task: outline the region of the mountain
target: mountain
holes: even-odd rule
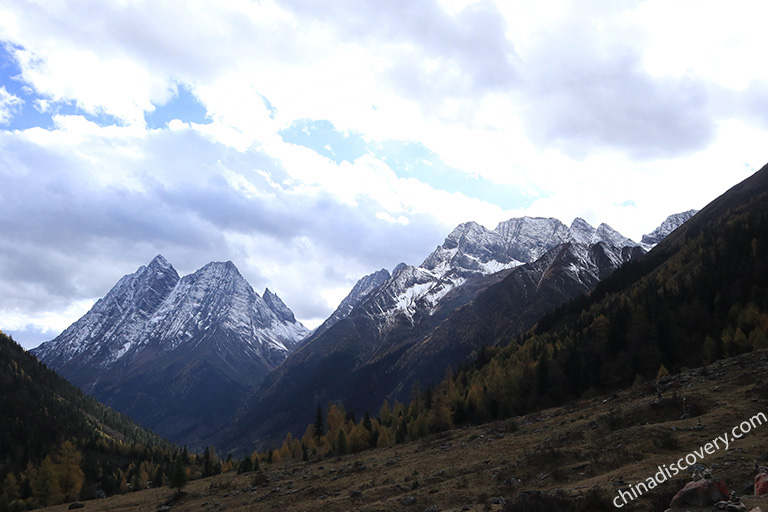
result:
[[[391,277],[389,272],[385,269],[380,270],[365,276],[358,281],[332,314],[312,333],[312,337],[316,337],[320,335],[345,317],[372,292],[374,291]]]
[[[515,314],[516,304],[499,299],[497,290],[490,289],[475,301],[476,316],[465,315],[460,323],[467,332],[483,332],[489,339],[504,338],[495,349],[487,351],[460,376],[451,377],[439,387],[468,398],[454,408],[454,423],[490,421],[567,402],[576,403],[586,395],[608,392],[690,368],[704,366],[699,374],[705,377],[722,366],[718,361],[768,347],[768,208],[768,165],[727,191],[693,216],[688,213],[670,217],[672,223],[691,217],[660,241],[646,256],[633,259],[599,283],[590,293],[576,298],[540,318],[533,329],[515,339],[493,324],[492,318]],[[760,382],[759,371],[741,383]],[[444,323],[452,337],[461,333]],[[656,232],[669,232],[669,224]],[[705,409],[717,404],[701,404]]]
[[[180,278],[174,268],[159,254],[149,264],[124,277],[86,314],[56,338],[31,351],[42,361],[83,390],[174,441],[196,447],[200,436],[219,416],[228,414],[249,390],[282,361],[308,333],[278,296],[268,290],[260,298],[231,262],[212,262],[192,274]]]
[[[401,264],[342,318],[335,314],[332,325],[314,334],[279,367],[262,381],[242,407],[230,430],[216,440],[227,448],[252,449],[289,430],[297,431],[304,426],[308,412],[332,399],[358,412],[378,410],[383,398],[404,400],[416,381],[426,383],[439,380],[449,365],[454,366],[468,360],[485,345],[495,343],[504,336],[515,336],[533,325],[541,315],[590,290],[603,278],[627,261],[645,253],[643,249],[605,224],[596,229],[582,219],[576,219],[570,228],[556,219],[523,217],[502,222],[492,231],[472,221],[457,226],[420,266]],[[483,327],[465,334],[466,320],[462,315],[477,316],[473,302],[478,302],[485,293],[494,293],[513,306],[505,309],[506,315],[496,315],[492,321],[502,329],[495,338],[483,335]]]
[[[158,469],[168,474],[171,465],[162,462],[175,457],[178,450],[159,436],[138,426],[129,418],[109,408],[90,397],[42,364],[5,334],[0,331],[0,411],[0,486],[4,487],[0,493],[0,507],[4,510],[27,510],[27,506],[53,503],[57,500],[84,498],[119,492],[122,478],[128,475],[128,481],[139,474],[139,466],[145,473],[143,487],[147,487],[146,474],[157,475]],[[51,459],[64,483],[56,493],[50,481],[43,487],[41,464],[51,466]],[[82,460],[73,467],[66,467],[66,460]],[[12,505],[15,499],[26,500],[26,504]]]
[[[687,221],[696,214],[699,210],[690,210],[688,211],[671,215],[657,228],[652,232],[643,236],[641,241],[641,245],[648,250],[649,250],[681,225]]]

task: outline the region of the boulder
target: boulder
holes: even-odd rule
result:
[[[760,496],[768,494],[768,473],[761,471],[755,476],[754,483],[754,492],[755,496]]]
[[[690,482],[674,496],[669,506],[675,508],[689,505],[701,507],[707,507],[729,499],[729,490],[722,480],[715,478],[704,478]]]

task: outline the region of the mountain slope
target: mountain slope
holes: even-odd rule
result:
[[[671,215],[657,228],[652,232],[643,236],[641,241],[641,245],[648,250],[649,250],[669,235],[669,234],[696,214],[698,210],[690,210],[688,211]]]
[[[312,333],[312,337],[318,337],[339,321],[347,317],[355,307],[359,304],[391,277],[389,272],[385,269],[380,270],[365,276],[358,281],[332,314]]]
[[[44,343],[31,352],[54,369],[62,369],[66,364],[78,369],[86,365],[107,366],[113,363],[133,345],[142,339],[144,335],[142,327],[149,321],[179,281],[179,277],[175,269],[161,256],[156,256],[148,266],[139,268],[135,273],[125,276],[82,317],[51,342]]]
[[[84,456],[82,467],[84,471],[83,493],[116,492],[120,482],[115,483],[115,476],[122,470],[124,476],[132,464],[137,467],[141,464],[157,466],[152,460],[149,453],[161,460],[165,456],[171,456],[176,449],[165,440],[135,424],[131,419],[116,412],[88,396],[52,371],[14,342],[11,338],[0,332],[0,411],[0,486],[8,473],[32,475],[28,467],[36,468],[48,455],[55,459],[65,442],[70,441],[78,452]],[[19,490],[22,498],[28,497],[30,490]]]
[[[58,337],[34,350],[34,354],[80,388],[174,441],[201,448],[198,442],[203,432],[215,427],[218,417],[229,413],[249,389],[280,363],[308,332],[278,296],[266,289],[264,298],[257,295],[232,263],[210,263],[194,273],[181,278],[163,256],[157,256],[150,264],[125,277],[85,315]]]
[[[580,397],[582,393],[616,389],[664,372],[694,367],[768,346],[768,208],[768,165],[750,177],[724,193],[664,239],[645,257],[632,261],[601,282],[589,295],[579,298],[542,318],[534,330],[517,342],[513,341],[495,356],[480,362],[454,381],[460,390],[484,389],[471,406],[473,419],[480,421],[521,413]]]
[[[517,308],[504,319],[506,333],[517,334],[530,327],[541,314],[591,289],[602,278],[629,259],[643,252],[639,247],[622,246],[627,239],[606,226],[596,229],[581,221],[574,224],[595,244],[584,245],[574,241],[579,235],[556,219],[525,218],[506,221],[492,232],[473,222],[458,225],[419,267],[400,264],[390,277],[345,317],[320,334],[313,336],[260,384],[243,407],[227,439],[219,438],[224,445],[245,448],[241,440],[258,444],[268,442],[271,436],[302,428],[307,411],[334,399],[359,412],[378,409],[383,397],[404,399],[414,381],[429,382],[442,378],[446,367],[464,361],[484,345],[496,341],[476,334],[457,340],[453,328],[441,328],[444,321],[461,331],[461,321],[449,322],[449,318],[495,284],[509,280],[511,288],[508,293]],[[524,264],[517,258],[537,257],[536,261]],[[605,240],[617,242],[623,247],[613,246]]]

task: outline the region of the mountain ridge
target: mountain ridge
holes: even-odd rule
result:
[[[309,332],[277,295],[267,289],[263,298],[256,294],[232,262],[210,262],[192,274],[180,277],[163,256],[158,255],[149,264],[122,278],[93,308],[55,339],[30,352],[80,388],[176,442],[198,447],[199,436],[210,424],[209,414],[226,414],[250,388],[286,358]]]
[[[440,325],[457,312],[469,308],[480,294],[517,274],[514,294],[521,293],[521,312],[508,321],[505,329],[515,334],[533,325],[539,315],[587,291],[624,262],[643,253],[643,249],[604,224],[601,229],[591,227],[584,219],[574,221],[576,233],[555,218],[521,218],[502,222],[493,232],[474,222],[459,224],[419,267],[400,263],[390,276],[343,318],[319,335],[310,337],[306,343],[260,383],[240,410],[227,439],[219,442],[239,444],[238,450],[246,447],[235,439],[248,435],[257,444],[268,442],[270,433],[277,434],[304,426],[285,419],[292,414],[301,416],[300,408],[306,412],[333,399],[360,413],[379,406],[382,398],[403,399],[414,381],[428,382],[441,378],[446,363],[455,366],[468,358],[485,343],[495,342],[476,335],[470,343],[460,344],[441,334]],[[548,256],[539,266],[517,260],[513,257]],[[588,238],[597,242],[585,246],[574,240]]]

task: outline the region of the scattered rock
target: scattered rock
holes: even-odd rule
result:
[[[754,483],[754,492],[755,496],[760,496],[768,494],[768,468],[764,467],[759,467],[759,473],[755,476]]]
[[[715,505],[717,503],[728,499],[729,492],[727,487],[722,480],[715,478],[703,478],[698,480],[690,482],[674,496],[670,504],[672,508],[682,507],[688,505],[703,507]]]
[[[80,509],[85,507],[86,506],[82,503],[75,501],[68,506],[68,510]]]
[[[729,501],[724,501],[718,502],[714,507],[719,510],[724,510],[728,512],[747,512],[746,506],[741,502],[735,492],[736,491],[732,491],[730,497]]]
[[[353,498],[358,498],[362,496],[362,491],[358,490],[354,490],[350,492],[350,497]]]
[[[406,506],[412,505],[416,503],[416,499],[414,496],[410,495],[405,497],[400,500],[400,504]]]

